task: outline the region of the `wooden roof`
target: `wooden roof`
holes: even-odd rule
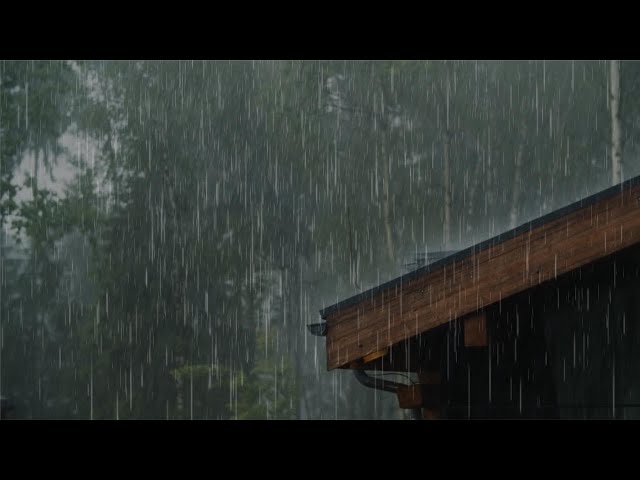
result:
[[[627,247],[640,242],[640,176],[612,187],[404,275],[328,307],[319,312],[326,321],[327,352],[328,370],[348,367],[353,363],[452,320],[480,310],[507,297],[523,291]]]

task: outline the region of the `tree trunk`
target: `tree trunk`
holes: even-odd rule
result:
[[[393,240],[390,209],[390,162],[389,155],[385,152],[383,156],[384,158],[384,173],[383,178],[384,186],[383,184],[384,195],[383,210],[386,236],[389,259],[393,262],[395,259],[395,249]]]
[[[611,109],[612,131],[611,156],[612,156],[612,185],[620,183],[622,175],[621,172],[622,154],[621,135],[620,108],[620,64],[619,60],[610,60]]]
[[[358,262],[355,255],[353,240],[353,226],[351,220],[350,209],[347,205],[347,218],[348,234],[349,248],[350,276],[350,280],[353,285],[359,290],[360,288],[358,280]]]
[[[473,219],[474,211],[474,201],[480,177],[481,177],[482,158],[478,157],[476,161],[471,182],[472,182],[468,193],[466,226],[466,232],[468,233],[472,231],[473,227],[471,223],[471,219]]]
[[[393,233],[390,203],[390,174],[391,162],[390,155],[393,150],[392,128],[392,124],[387,117],[391,104],[392,96],[384,80],[380,80],[380,91],[382,95],[382,109],[379,116],[379,122],[381,126],[381,133],[383,140],[382,157],[383,155],[383,192],[384,196],[383,205],[383,218],[385,226],[385,233],[389,259],[393,262],[395,261],[395,247],[393,239]]]
[[[37,146],[34,151],[34,167],[33,176],[31,181],[32,193],[34,202],[35,202],[38,188],[39,161],[39,154],[40,150]]]
[[[522,178],[522,160],[527,133],[525,127],[522,132],[522,139],[519,145],[515,160],[515,165],[512,190],[512,202],[510,216],[510,227],[515,229],[518,219],[519,206]]]
[[[451,224],[451,213],[452,205],[451,184],[450,161],[450,133],[448,130],[445,134],[444,151],[444,165],[443,184],[444,206],[443,240],[444,250],[448,250],[450,246]]]

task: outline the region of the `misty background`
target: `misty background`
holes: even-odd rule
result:
[[[16,403],[15,418],[144,419],[330,419],[403,418],[394,396],[359,386],[349,371],[326,371],[325,338],[309,335],[306,325],[319,322],[318,310],[406,272],[417,258],[431,252],[459,250],[609,186],[612,182],[611,62],[604,61],[0,61],[0,394]],[[637,97],[640,64],[619,62],[621,179],[639,175],[640,104]]]

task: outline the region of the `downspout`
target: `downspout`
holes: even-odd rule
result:
[[[361,368],[356,368],[354,371],[354,375],[358,382],[367,387],[397,394],[398,388],[406,386],[404,384],[370,376]],[[326,321],[321,323],[306,325],[311,333],[316,336],[327,336],[327,325]],[[421,408],[417,408],[413,409],[409,409],[413,420],[422,420],[422,413]]]
[[[398,388],[405,385],[400,383],[369,376],[363,369],[354,369],[354,375],[358,382],[367,387],[393,393],[397,393]],[[413,420],[422,420],[422,415],[421,408],[410,409]]]

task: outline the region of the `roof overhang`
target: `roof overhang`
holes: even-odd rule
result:
[[[471,313],[627,247],[640,242],[640,177],[636,177],[586,198],[397,278],[323,309],[320,313],[327,325],[322,328],[316,327],[315,331],[326,336],[328,370],[362,363],[362,359],[446,323]]]

